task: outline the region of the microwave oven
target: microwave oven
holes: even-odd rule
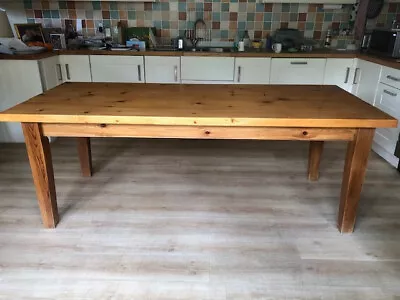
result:
[[[400,58],[400,31],[396,30],[373,30],[371,34],[369,43],[368,52],[375,54],[396,58]]]

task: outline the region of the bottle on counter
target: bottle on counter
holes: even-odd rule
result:
[[[245,30],[243,37],[244,46],[245,48],[249,48],[250,46],[250,38],[247,30]]]
[[[331,38],[332,38],[331,34],[331,30],[328,30],[325,40],[324,47],[329,48],[331,45]]]

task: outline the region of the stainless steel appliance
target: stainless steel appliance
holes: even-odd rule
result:
[[[369,52],[380,55],[387,56],[395,58],[400,58],[400,31],[396,30],[373,30],[371,34],[368,53]]]
[[[363,36],[363,38],[361,44],[361,50],[364,50],[362,51],[368,50],[368,49],[370,45],[371,37],[371,33],[365,33]]]

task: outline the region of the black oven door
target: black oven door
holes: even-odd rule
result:
[[[369,50],[371,52],[377,54],[385,55],[390,56],[394,56],[395,50],[397,45],[396,44],[398,32],[385,30],[374,30],[371,35]]]

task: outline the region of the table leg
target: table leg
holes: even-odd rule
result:
[[[22,127],[25,139],[26,146],[29,159],[39,205],[43,223],[45,228],[55,228],[59,220],[57,204],[52,161],[50,147],[48,138],[42,135],[41,129],[39,123],[22,123]]]
[[[92,176],[92,164],[91,149],[90,138],[84,137],[82,138],[77,138],[78,146],[78,152],[81,168],[82,175],[85,177],[89,177]]]
[[[314,181],[318,180],[319,176],[319,167],[322,153],[323,149],[324,143],[323,141],[310,141],[309,148],[309,152],[308,173],[308,179],[312,181]]]
[[[338,228],[341,233],[349,233],[353,232],[356,218],[356,214],[359,200],[365,175],[367,163],[371,147],[375,129],[358,129],[356,134],[354,140],[349,142],[348,145],[344,170],[338,219]]]

